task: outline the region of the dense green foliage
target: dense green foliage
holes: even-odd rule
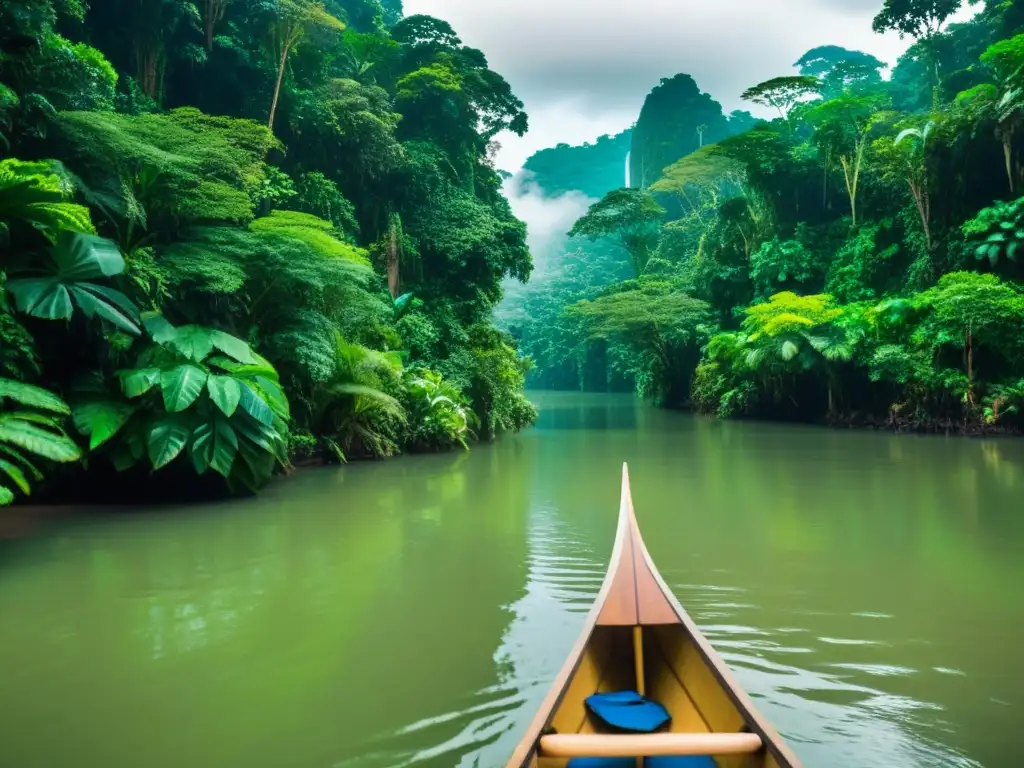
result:
[[[886,0],[874,21],[876,31],[896,30],[912,44],[885,80],[882,63],[867,54],[830,45],[814,48],[796,62],[800,75],[775,77],[748,88],[744,98],[775,110],[777,116],[732,133],[716,104],[685,77],[663,82],[649,100],[633,135],[634,177],[643,189],[611,191],[574,224],[576,235],[607,235],[632,274],[581,297],[554,286],[547,298],[566,302],[558,320],[523,334],[538,363],[537,378],[565,368],[589,342],[605,344],[605,363],[633,379],[639,391],[669,405],[687,405],[719,415],[862,423],[931,430],[1020,429],[1024,378],[1024,210],[1022,162],[1024,16],[1019,3],[988,2],[969,23],[945,25],[961,2]],[[602,240],[572,258],[584,276],[590,262],[602,276],[609,241]],[[662,112],[661,139],[654,138],[649,115]],[[544,296],[532,296],[533,305],[546,306]]]
[[[517,341],[521,352],[531,359],[533,367],[527,374],[527,384],[536,388],[596,391],[630,391],[633,382],[611,362],[609,352],[615,355],[619,348],[602,338],[590,338],[576,321],[564,312],[565,308],[580,300],[597,298],[606,287],[633,276],[633,266],[621,253],[621,247],[607,238],[591,241],[574,237],[565,243],[553,243],[546,254],[552,264],[545,272],[534,277],[524,288],[509,296],[500,309],[499,319]]]
[[[444,450],[528,424],[535,415],[522,393],[527,365],[490,320],[504,279],[527,280],[532,267],[523,224],[513,216],[492,161],[496,133],[527,130],[524,107],[479,51],[464,45],[447,23],[427,16],[402,17],[401,0],[206,0],[198,4],[169,0],[70,2],[10,0],[0,12],[0,504],[44,474],[43,462],[75,463],[103,486],[112,467],[148,484],[151,477],[178,488],[199,484],[252,492],[296,460],[389,456],[404,450]]]

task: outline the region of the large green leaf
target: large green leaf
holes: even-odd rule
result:
[[[157,368],[145,368],[119,372],[122,385],[122,390],[127,397],[134,398],[146,393],[161,381],[161,371]]]
[[[333,384],[326,388],[327,392],[337,395],[348,395],[365,398],[372,401],[389,412],[398,415],[404,414],[404,410],[400,402],[395,398],[374,387],[348,382]]]
[[[47,426],[59,431],[63,431],[63,421],[62,417],[39,413],[32,411],[11,411],[4,413],[4,416],[23,421]]]
[[[14,494],[6,487],[0,484],[0,506],[4,506],[10,504],[14,499]]]
[[[57,276],[68,282],[98,279],[115,276],[123,273],[126,266],[123,256],[115,243],[111,240],[97,236],[78,233],[71,233],[65,237],[58,238],[58,244],[52,253],[57,269]]]
[[[241,397],[241,383],[229,376],[211,374],[207,381],[207,386],[211,399],[218,408],[228,417],[233,415],[239,404]]]
[[[70,294],[66,287],[55,278],[46,277],[44,278],[24,278],[7,280],[6,287],[15,299],[15,306],[21,311],[40,318],[53,320],[60,319],[70,319],[74,309]]]
[[[274,469],[274,456],[249,442],[242,440],[239,444],[239,456],[242,461],[236,460],[231,479],[239,481],[244,487],[253,492],[257,491],[266,484]]]
[[[98,289],[104,287],[93,284],[84,283],[76,285],[70,285],[67,289],[74,301],[88,318],[98,316],[124,331],[137,335],[139,330],[129,313],[122,312],[118,307],[116,302],[108,302]],[[109,293],[118,293],[113,290]]]
[[[191,448],[194,466],[199,474],[203,474],[207,468],[212,468],[226,479],[231,473],[238,449],[238,438],[231,424],[223,417],[217,414],[211,423],[205,423],[196,430]]]
[[[240,404],[243,410],[251,416],[257,421],[267,426],[271,426],[273,423],[274,414],[272,409],[257,391],[247,383],[241,382],[241,391]]]
[[[20,468],[6,460],[0,459],[0,473],[6,474],[24,494],[28,495],[32,492],[30,486],[24,474]]]
[[[89,449],[94,450],[116,435],[136,411],[135,407],[129,404],[114,402],[88,402],[75,406],[73,420],[76,428],[81,434],[90,438]]]
[[[145,328],[155,342],[162,344],[169,343],[176,337],[177,329],[161,314],[157,312],[147,312],[142,314],[142,321]]]
[[[218,415],[214,418],[216,426],[214,451],[211,461],[211,467],[225,478],[230,475],[238,448],[238,438],[231,424],[224,418]]]
[[[23,406],[32,407],[63,414],[70,414],[70,408],[60,397],[40,387],[0,377],[0,400],[7,398],[12,400]]]
[[[184,449],[192,431],[184,420],[173,415],[166,415],[154,421],[150,428],[147,441],[148,454],[154,470],[158,470],[165,466],[175,459]]]
[[[290,407],[287,399],[278,383],[262,376],[254,376],[251,383],[255,388],[263,399],[270,405],[278,416],[284,419],[288,419],[290,415]]]
[[[283,463],[284,459],[280,449],[285,445],[283,437],[273,427],[262,424],[248,418],[243,414],[232,420],[232,424],[240,435]]]
[[[37,480],[42,480],[44,475],[34,466],[22,452],[17,450],[11,446],[0,443],[0,453],[8,456],[18,462],[20,466],[28,470],[31,475]]]
[[[396,320],[401,318],[407,311],[414,295],[411,291],[394,298],[393,307]]]
[[[224,354],[243,364],[250,365],[259,365],[261,360],[252,350],[247,343],[238,338],[219,330],[212,330],[210,336],[214,347]]]
[[[204,423],[195,429],[192,435],[192,440],[188,445],[189,455],[197,474],[202,475],[209,469],[213,451],[213,433],[214,427],[209,423]]]
[[[201,362],[212,352],[214,344],[211,330],[199,325],[178,326],[171,344],[177,351],[185,357],[195,362]]]
[[[183,411],[192,405],[201,393],[207,379],[207,373],[191,364],[183,364],[161,373],[161,386],[166,411],[173,413]]]
[[[0,220],[22,221],[32,225],[52,239],[52,234],[64,230],[94,233],[88,207],[64,201],[71,192],[52,162],[40,161],[26,161],[10,158],[0,161]],[[13,91],[0,83],[0,96],[7,96],[8,106],[12,104]]]
[[[146,457],[148,433],[141,423],[137,421],[129,424],[122,434],[111,455],[111,460],[116,470],[122,472],[137,465]]]
[[[258,362],[254,364],[243,364],[224,356],[214,356],[205,362],[210,365],[231,373],[238,377],[248,378],[262,376],[279,384],[279,376],[275,368],[267,361],[256,356]]]
[[[81,452],[77,445],[67,436],[49,431],[29,422],[16,418],[11,414],[0,414],[0,440],[39,456],[57,462],[72,462],[81,458]]]
[[[125,270],[125,262],[116,244],[105,238],[74,232],[61,232],[51,253],[52,261],[45,276],[9,279],[5,287],[13,295],[17,309],[35,317],[52,320],[70,320],[75,303],[88,317],[99,316],[126,332],[136,335],[140,334],[138,309],[121,292],[85,281],[105,278],[120,274]]]

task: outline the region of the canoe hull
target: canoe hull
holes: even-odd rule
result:
[[[801,763],[756,709],[707,640],[669,590],[646,549],[634,516],[627,469],[624,465],[619,523],[608,572],[576,643],[520,744],[511,756],[506,768],[562,768],[569,758],[545,756],[542,738],[548,734],[595,734],[595,721],[587,712],[584,700],[593,693],[636,690],[667,708],[673,719],[665,730],[681,745],[692,734],[695,740],[706,739],[706,734],[758,734],[762,748],[742,754],[714,754],[716,768],[801,768]]]

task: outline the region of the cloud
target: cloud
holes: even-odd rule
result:
[[[554,197],[545,197],[529,171],[521,171],[505,181],[503,191],[508,199],[515,216],[527,224],[527,241],[534,260],[534,279],[543,276],[552,257],[560,254],[567,239],[567,233],[577,219],[585,213],[590,205],[596,201],[579,192],[572,192]]]
[[[880,11],[883,5],[882,0],[821,0],[821,5],[828,7],[832,7],[840,11],[845,11],[858,14],[870,14],[872,17]]]
[[[793,73],[793,63],[808,49],[828,43],[866,51],[891,64],[908,45],[894,34],[878,35],[871,30],[871,20],[882,4],[881,0],[653,0],[474,0],[405,0],[406,14],[425,13],[447,19],[466,44],[482,49],[492,68],[504,75],[531,114],[531,135],[526,141],[505,136],[499,163],[513,171],[533,150],[563,141],[574,143],[621,130],[633,123],[646,95],[661,79],[683,71],[693,76],[700,87],[720,101],[726,110],[743,108],[758,112],[739,98],[744,89],[770,77]]]
[[[545,102],[526,102],[530,120],[530,131],[522,138],[509,133],[500,134],[497,138],[503,149],[498,154],[498,166],[513,173],[520,168],[527,158],[536,151],[553,146],[561,142],[576,145],[593,141],[601,135],[616,135],[632,125],[638,115],[647,91],[639,92],[631,103],[618,107],[602,104],[593,104],[582,99],[566,96],[560,100]]]

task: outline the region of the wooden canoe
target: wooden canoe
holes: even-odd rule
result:
[[[627,468],[624,464],[617,534],[606,576],[578,640],[524,736],[507,763],[507,768],[563,768],[572,757],[636,757],[639,766],[643,757],[666,755],[710,755],[717,768],[800,768],[801,763],[778,734],[758,712],[721,659],[667,587],[649,555],[635,520]],[[665,730],[643,735],[599,732],[583,701],[593,693],[634,690],[666,707],[672,719]]]

